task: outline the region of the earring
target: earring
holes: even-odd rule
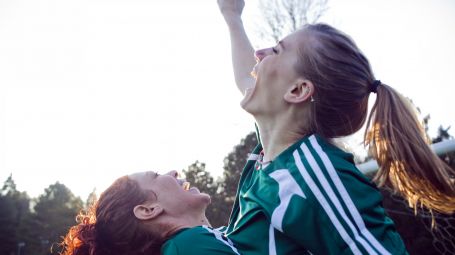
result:
[[[315,101],[312,95],[311,95],[310,99],[311,98],[310,102],[315,102]]]

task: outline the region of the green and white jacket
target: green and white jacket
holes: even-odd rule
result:
[[[237,249],[244,255],[261,254],[279,255],[290,254],[407,254],[404,244],[396,230],[391,219],[387,217],[382,206],[382,197],[376,186],[372,183],[355,167],[352,155],[343,151],[315,134],[302,139],[284,151],[272,162],[266,165],[259,163],[262,146],[259,144],[250,155],[240,179],[237,195],[226,232],[227,236],[235,243]]]
[[[187,228],[180,231],[173,235],[170,239],[165,242],[161,248],[161,254],[166,255],[205,255],[203,254],[212,255],[240,255],[240,254],[229,239],[225,235],[225,234],[217,229],[205,226],[198,226],[191,228]]]

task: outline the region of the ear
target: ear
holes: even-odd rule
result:
[[[284,97],[285,101],[289,103],[299,103],[304,102],[310,99],[314,92],[314,87],[312,82],[308,80],[304,79],[299,79],[296,83],[291,86],[285,94]]]
[[[159,204],[155,203],[151,204],[147,204],[138,205],[134,207],[133,212],[136,218],[140,220],[149,220],[154,219],[160,215],[163,211],[163,209]]]

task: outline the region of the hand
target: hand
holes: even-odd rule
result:
[[[231,20],[234,19],[240,18],[245,4],[244,0],[217,0],[219,8],[221,12],[227,23],[230,23]]]

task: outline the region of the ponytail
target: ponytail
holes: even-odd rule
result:
[[[455,187],[454,183],[455,171],[443,162],[430,148],[423,127],[419,122],[409,102],[389,86],[382,84],[377,87],[377,98],[368,120],[365,135],[365,142],[380,167],[374,179],[380,186],[386,185],[391,187],[402,195],[408,202],[410,207],[417,209],[419,205],[427,208],[427,209],[449,214],[455,212]]]

